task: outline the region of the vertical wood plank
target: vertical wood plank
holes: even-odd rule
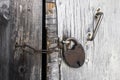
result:
[[[47,71],[48,75],[47,73],[47,79],[50,80],[59,80],[60,76],[59,78],[59,52],[60,52],[57,46],[58,45],[57,41],[58,43],[58,28],[57,24],[58,25],[57,21],[57,17],[56,13],[57,15],[56,10],[56,1],[54,0],[46,0],[46,21],[47,35],[47,44],[48,42],[47,46],[48,50],[52,50],[52,52],[50,53],[48,53],[48,58]]]
[[[10,41],[9,43],[10,37],[10,24],[7,20],[7,22],[3,22],[3,19],[1,19],[3,16],[3,14],[8,13],[9,15],[9,8],[10,0],[0,0],[0,17],[1,15],[0,20],[0,80],[8,80],[9,78],[9,47]]]
[[[11,4],[14,4],[10,7],[12,8],[11,14],[12,12],[12,23],[11,21],[12,29],[12,34],[11,40],[13,43],[11,44],[12,48],[15,51],[11,51],[11,57],[10,62],[11,60],[10,67],[11,65],[10,70],[11,71],[10,76],[11,80],[41,80],[41,53],[37,53],[30,49],[27,48],[25,49],[29,51],[33,54],[30,54],[26,52],[25,52],[20,48],[16,48],[15,50],[15,44],[17,43],[21,45],[25,43],[28,45],[29,45],[38,50],[40,50],[42,47],[42,0],[11,0]]]
[[[85,50],[86,54],[86,58],[85,62],[83,66],[77,69],[68,67],[64,62],[62,62],[61,73],[62,71],[61,76],[62,74],[61,80],[119,80],[120,76],[119,65],[120,67],[119,54],[120,51],[119,46],[120,42],[119,24],[120,24],[119,19],[119,8],[120,10],[119,1],[117,0],[111,0],[107,1],[103,0],[66,0],[68,1],[62,0],[57,0],[58,13],[58,17],[59,37],[61,37],[64,35],[61,33],[66,33],[67,36],[76,38],[83,46]],[[101,8],[101,12],[102,10],[104,13],[104,18],[101,24],[98,32],[94,41],[87,41],[87,35],[89,31],[92,31],[94,24],[93,20],[94,18],[95,10],[96,12],[97,8]]]

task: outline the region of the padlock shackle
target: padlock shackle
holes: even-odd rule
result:
[[[77,40],[73,38],[69,38],[65,41],[73,41],[75,44],[76,46],[78,44]]]

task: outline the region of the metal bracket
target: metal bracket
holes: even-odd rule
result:
[[[88,33],[88,39],[86,40],[90,41],[94,40],[95,37],[97,33],[100,26],[100,24],[103,18],[103,14],[104,16],[103,12],[100,12],[100,9],[98,9],[96,15],[95,13],[95,18],[97,21],[95,26],[95,30],[94,28],[92,35],[91,33]]]

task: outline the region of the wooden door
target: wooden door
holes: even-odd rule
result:
[[[64,63],[63,59],[60,60],[62,60],[60,68],[59,67],[58,68],[59,63],[58,61],[54,62],[55,64],[56,66],[52,66],[54,74],[60,74],[57,76],[51,76],[51,79],[49,80],[119,80],[120,76],[120,70],[119,72],[120,66],[120,60],[119,62],[120,56],[120,32],[120,19],[119,21],[120,16],[119,15],[120,11],[120,7],[119,5],[120,1],[118,0],[55,0],[57,1],[58,19],[58,35],[60,38],[63,37],[63,34],[69,37],[74,37],[80,43],[81,43],[84,48],[85,52],[85,62],[83,66],[79,68],[71,68]],[[94,18],[95,12],[99,7],[104,14],[104,17],[101,24],[97,34],[94,40],[92,41],[87,41],[87,34],[93,30],[94,26]],[[59,60],[57,57],[55,58],[58,60]],[[58,65],[56,65],[57,62],[58,64]]]
[[[103,0],[56,0],[57,4],[55,5],[53,4],[51,8],[53,8],[55,12],[56,10],[56,6],[57,6],[57,15],[52,14],[51,12],[47,12],[53,15],[49,17],[56,18],[58,22],[54,22],[55,24],[51,26],[51,24],[48,25],[48,27],[52,27],[52,30],[55,30],[53,34],[52,33],[53,39],[52,37],[52,40],[50,34],[48,39],[48,41],[53,40],[53,45],[48,47],[52,47],[56,46],[56,40],[54,42],[53,37],[55,39],[58,37],[57,36],[61,39],[64,35],[68,37],[74,37],[80,43],[81,43],[84,48],[85,52],[85,62],[83,66],[79,68],[71,68],[65,64],[62,58],[61,57],[60,52],[58,49],[54,52],[50,54],[48,54],[48,75],[48,80],[119,80],[120,73],[119,68],[120,65],[119,56],[120,49],[119,48],[120,39],[119,26],[120,22],[119,21],[119,11],[120,7],[119,5],[120,1],[116,0],[111,0],[107,1]],[[0,62],[0,80],[41,80],[41,54],[34,53],[34,51],[30,49],[26,48],[31,53],[25,52],[20,48],[15,48],[15,44],[23,45],[25,43],[37,49],[41,49],[42,41],[42,11],[41,13],[42,7],[42,0],[0,0],[0,6],[2,9],[3,4],[6,4],[7,8],[10,12],[10,19],[7,24],[8,25],[1,25],[0,28]],[[92,31],[94,28],[94,18],[95,12],[99,7],[104,14],[104,17],[101,24],[97,34],[94,40],[92,41],[87,41],[87,37],[88,33]],[[51,0],[54,2],[55,0]],[[58,34],[57,32],[58,29]]]

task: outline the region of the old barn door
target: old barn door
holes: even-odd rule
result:
[[[52,70],[53,70],[51,74],[54,74],[50,77],[53,78],[50,80],[119,80],[120,76],[120,70],[119,72],[120,66],[120,53],[119,55],[120,51],[120,29],[119,24],[120,26],[120,19],[119,21],[120,15],[119,17],[120,9],[119,11],[120,7],[119,5],[120,1],[118,0],[93,0],[57,0],[58,18],[58,35],[61,39],[63,36],[64,35],[68,37],[74,37],[80,43],[81,43],[85,51],[85,62],[83,66],[79,68],[71,68],[64,63],[63,59],[60,60],[62,60],[61,65],[62,66],[58,67],[60,58],[59,60],[55,55],[51,58],[56,58],[56,60],[52,66]],[[101,23],[98,31],[94,40],[90,41],[87,40],[88,34],[88,33],[93,31],[94,27],[94,16],[98,8],[104,13],[104,17]],[[56,64],[57,62],[58,60],[58,65]],[[59,72],[59,76],[58,74]]]

